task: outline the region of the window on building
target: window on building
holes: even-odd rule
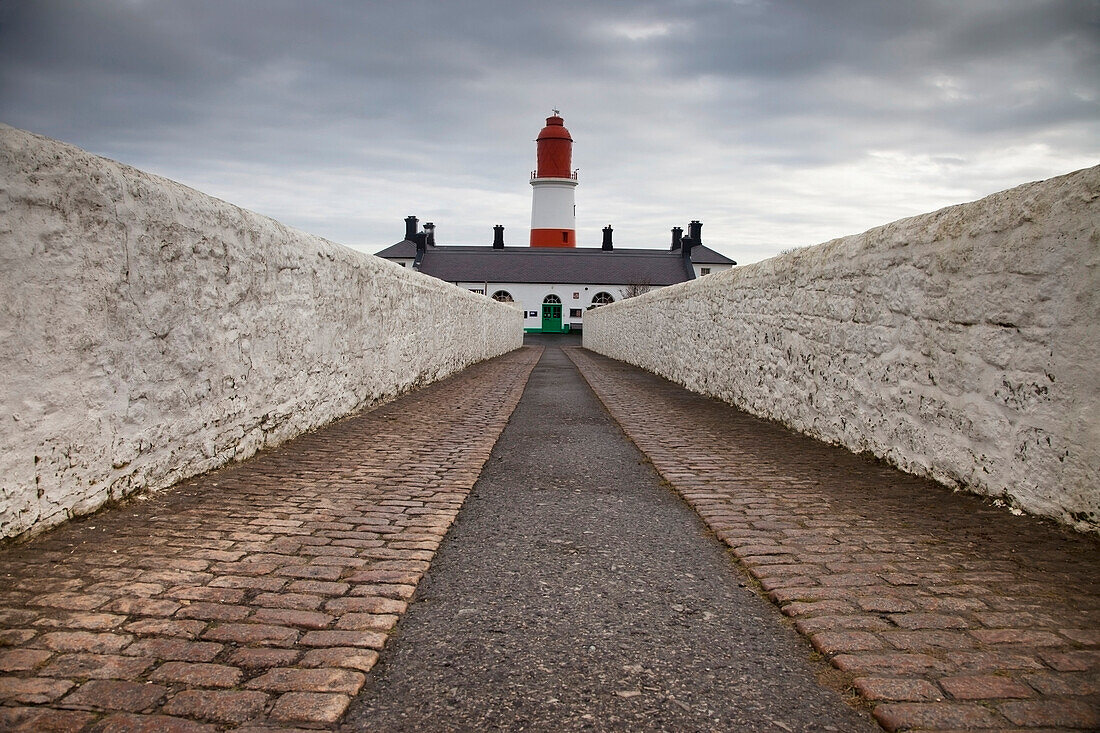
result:
[[[582,313],[583,313],[582,309],[570,309],[569,313],[571,318],[578,318],[582,317]]]
[[[562,300],[555,294],[548,294],[544,299],[543,303],[560,304]]]
[[[602,291],[597,293],[593,296],[592,303],[595,305],[602,305],[612,303],[614,302],[614,298],[608,293]]]
[[[562,239],[563,243],[568,243],[568,232],[563,231],[562,234]]]
[[[711,268],[709,267],[701,267],[700,269],[701,275],[707,275],[711,273]]]
[[[491,295],[492,299],[501,302],[510,303],[515,301],[509,292],[502,290],[498,290]]]

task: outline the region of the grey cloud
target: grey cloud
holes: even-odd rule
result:
[[[577,210],[586,227],[612,219],[625,238],[663,240],[665,227],[708,212],[685,212],[702,201],[725,202],[712,215],[770,228],[745,235],[756,242],[773,232],[802,230],[817,209],[803,209],[792,180],[889,151],[966,171],[1001,147],[1044,145],[1050,160],[1081,160],[1100,148],[1098,2],[927,1],[923,2],[735,2],[715,0],[558,1],[554,3],[385,1],[197,0],[0,0],[0,119],[178,178],[336,239],[387,243],[404,214],[433,210],[443,231],[478,242],[498,218],[511,228],[524,226],[534,135],[551,105],[561,106],[576,139],[575,164],[582,168]],[[735,215],[758,187],[791,192],[772,208]],[[1022,181],[973,177],[975,191]],[[1019,162],[1020,175],[1044,168],[1038,161]],[[894,212],[911,213],[901,193]],[[839,219],[851,210],[838,201]]]

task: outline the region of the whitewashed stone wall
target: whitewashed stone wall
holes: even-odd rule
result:
[[[642,367],[698,391],[856,452],[869,451],[910,472],[1000,499],[1029,512],[1052,517],[1088,532],[1100,528],[1100,173],[1099,167],[1008,190],[981,200],[922,215],[585,313],[584,344],[590,349]]]
[[[0,523],[0,537],[51,525],[139,489],[158,489],[256,451],[479,361],[514,349],[522,344],[522,316],[516,309],[285,226],[174,183],[42,137],[0,125]]]

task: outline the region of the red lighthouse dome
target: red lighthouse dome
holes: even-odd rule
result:
[[[537,139],[537,165],[536,178],[571,178],[571,151],[573,141],[567,128],[564,127],[563,118],[556,114],[546,119],[546,126],[541,130]]]

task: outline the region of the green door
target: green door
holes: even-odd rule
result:
[[[542,333],[559,333],[563,332],[562,325],[562,305],[559,303],[542,303]]]

